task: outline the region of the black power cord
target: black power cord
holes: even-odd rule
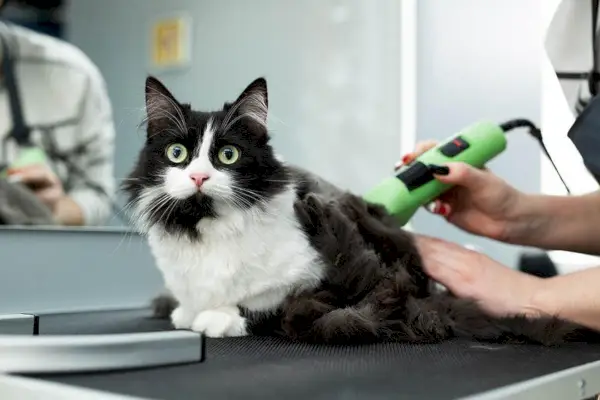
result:
[[[562,182],[568,194],[571,194],[571,192],[565,181],[559,171],[548,151],[543,141],[541,130],[532,122],[526,119],[514,119],[506,122],[500,125],[504,132],[508,132],[515,129],[522,128],[528,128],[530,135],[534,137],[538,142],[547,157],[551,163],[558,176]]]

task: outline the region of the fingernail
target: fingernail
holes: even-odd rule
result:
[[[438,214],[442,215],[442,216],[446,217],[448,216],[450,212],[450,208],[449,206],[445,204],[441,204],[440,208],[439,206]]]
[[[449,172],[449,168],[446,166],[441,166],[433,164],[429,164],[428,166],[429,170],[435,174],[440,175],[448,175],[450,171]]]
[[[402,162],[403,164],[407,164],[411,162],[413,158],[413,157],[412,153],[411,153],[404,155],[402,158]]]
[[[426,206],[426,207],[429,212],[430,212],[438,215],[441,204],[442,203],[438,200],[435,201],[430,203]]]

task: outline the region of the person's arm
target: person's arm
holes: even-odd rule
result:
[[[99,71],[92,69],[82,106],[82,118],[79,128],[79,142],[85,144],[86,151],[72,160],[74,165],[85,174],[85,179],[77,172],[72,173],[73,185],[57,207],[55,213],[58,221],[66,225],[100,225],[105,223],[111,212],[111,202],[114,197],[115,183],[113,172],[114,142],[115,132],[111,105],[103,79]]]
[[[417,246],[422,257],[424,271],[435,281],[441,284],[458,297],[474,300],[487,312],[495,316],[525,315],[529,317],[554,316],[577,323],[581,325],[600,330],[600,292],[597,288],[600,281],[600,267],[549,278],[540,278],[508,267],[483,254],[445,240],[418,234],[415,237]]]
[[[54,217],[59,224],[67,226],[80,226],[85,224],[85,219],[82,208],[74,200],[67,196],[63,196],[57,203],[55,207],[54,213]]]
[[[506,241],[513,244],[538,247],[548,250],[562,250],[596,255],[600,255],[600,192],[594,192],[587,195],[573,196],[526,195],[522,197],[512,216],[513,224],[509,224],[514,233],[508,232]]]
[[[66,225],[75,226],[84,224],[84,218],[81,207],[65,194],[61,180],[58,177],[46,164],[36,164],[21,168],[8,170],[9,181],[16,182],[23,184],[33,191],[39,200],[49,208],[56,222],[62,225]]]
[[[600,330],[600,292],[597,287],[600,280],[600,266],[588,269],[544,279],[532,299],[532,306],[543,314],[552,315],[595,329]]]

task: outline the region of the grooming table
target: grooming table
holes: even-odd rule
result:
[[[149,309],[129,306],[134,296],[147,302],[157,289],[153,287],[145,295],[141,289],[135,296],[119,290],[109,290],[111,308],[77,312],[75,303],[66,311],[52,311],[40,303],[38,313],[21,300],[3,306],[7,311],[0,320],[0,366],[5,365],[5,374],[0,376],[0,399],[163,399],[229,399],[402,399],[588,399],[600,392],[600,346],[576,344],[558,348],[547,348],[531,345],[511,346],[455,341],[432,345],[386,344],[350,347],[318,346],[290,343],[281,339],[252,337],[213,339],[191,332],[172,330],[167,321],[152,319]],[[120,241],[119,237],[101,232],[93,241],[95,246],[112,247],[97,241]],[[144,268],[116,262],[109,270],[122,272],[127,268]],[[120,298],[125,305],[120,309],[113,306]],[[82,301],[79,308],[90,308],[90,304]],[[153,266],[148,266],[147,274],[154,274]],[[59,276],[61,267],[53,271]]]

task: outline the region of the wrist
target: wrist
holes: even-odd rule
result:
[[[547,250],[560,250],[591,254],[600,254],[600,246],[596,239],[600,234],[600,193],[595,192],[586,195],[574,196],[542,195],[523,195],[519,198],[518,203],[507,222],[505,241],[512,244],[535,247]]]
[[[83,213],[81,209],[78,204],[69,197],[64,195],[56,202],[53,208],[53,213],[56,220],[60,225],[67,225],[72,226],[83,225],[84,220]]]
[[[504,242],[519,245],[528,245],[539,246],[538,242],[548,230],[552,221],[552,213],[547,210],[544,203],[547,202],[548,196],[542,196],[534,195],[518,192],[515,196],[514,202],[507,214],[507,219],[505,233],[503,240]]]
[[[537,282],[533,287],[528,302],[524,308],[524,312],[525,316],[538,318],[539,317],[554,317],[558,315],[558,310],[556,302],[556,291],[552,290],[553,283],[552,278],[538,278]]]

